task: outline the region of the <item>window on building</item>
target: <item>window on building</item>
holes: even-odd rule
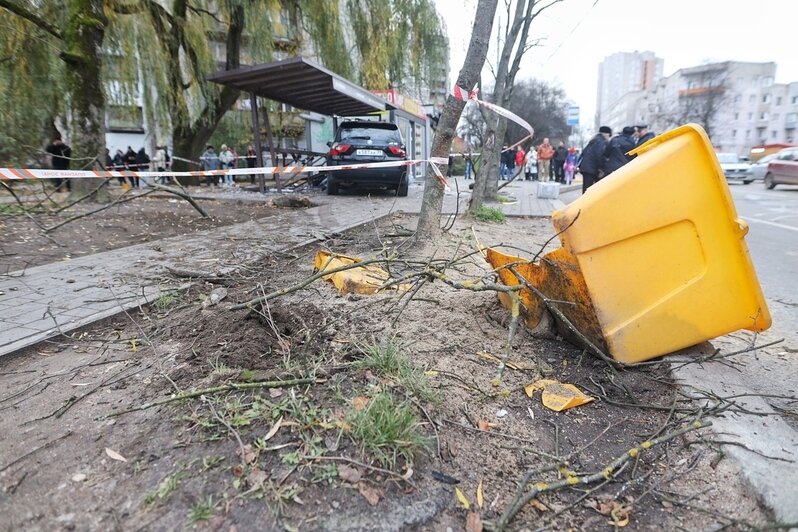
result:
[[[733,130],[732,131],[732,138],[736,138],[737,136],[737,130],[735,129]]]
[[[749,103],[752,104],[756,103],[756,95],[750,95],[749,98]]]
[[[142,107],[134,106],[118,106],[112,105],[107,107],[107,113],[106,124],[107,130],[112,131],[140,132],[144,132],[143,112]]]
[[[770,103],[771,99],[771,95],[769,94],[764,94],[762,97],[762,103]]]
[[[776,139],[777,137],[777,132],[776,130],[772,130],[771,133],[771,139]]]
[[[739,114],[740,113],[736,112],[734,114],[734,119],[735,121],[739,120]]]
[[[772,119],[774,120],[778,120],[780,118],[780,114],[779,113],[775,113],[772,115]]]
[[[753,120],[753,114],[754,113],[750,112],[748,114],[748,121]]]
[[[769,115],[768,112],[764,111],[766,112],[761,112],[759,118],[761,120],[767,120],[769,119]]]
[[[785,118],[787,123],[795,123],[798,119],[798,113],[788,113]]]
[[[758,86],[759,82],[759,78],[758,76],[756,77],[751,78],[751,86],[754,87]]]
[[[734,99],[734,102],[737,103],[741,102],[742,98],[742,96],[740,95],[736,95]]]
[[[746,133],[745,138],[748,139],[750,138],[750,130],[746,130]]]
[[[777,97],[776,100],[775,104],[776,106],[780,106],[782,103],[782,97]]]
[[[798,96],[792,96],[791,101],[792,104],[797,104],[798,102]]]
[[[738,77],[736,80],[736,86],[738,87],[742,87],[744,83],[744,79],[742,77]]]
[[[765,87],[771,86],[773,83],[773,77],[769,76],[765,77],[763,79],[762,85]]]

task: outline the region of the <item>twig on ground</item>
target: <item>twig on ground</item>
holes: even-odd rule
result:
[[[267,388],[281,388],[295,386],[305,384],[312,384],[316,382],[316,378],[303,378],[283,381],[269,381],[242,383],[231,383],[221,386],[176,394],[171,397],[139,405],[131,408],[101,416],[96,419],[100,420],[142,410],[164,405],[174,402],[198,397],[204,395],[209,395],[231,391],[236,391]]]
[[[301,458],[305,460],[312,461],[320,460],[325,461],[340,461],[350,463],[359,467],[362,467],[366,469],[399,478],[406,483],[414,488],[418,487],[411,480],[396,472],[386,469],[370,465],[347,457],[339,456],[311,456],[303,455]]]
[[[97,209],[81,214],[73,216],[44,230],[47,233],[54,231],[56,229],[76,220],[84,218],[103,211],[113,207],[148,195],[156,190],[151,190],[141,194],[125,197],[127,195],[128,191],[119,196],[116,200]]]
[[[4,466],[0,468],[0,473],[1,473],[16,464],[35,453],[41,450],[49,447],[59,441],[71,435],[73,432],[70,430],[64,434],[42,445],[31,450],[19,457],[13,460]]]

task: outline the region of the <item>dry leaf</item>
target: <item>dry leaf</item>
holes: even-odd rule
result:
[[[483,419],[479,419],[477,422],[477,427],[481,430],[485,431],[489,430],[489,429],[491,425],[488,421]]]
[[[360,472],[356,468],[346,465],[341,465],[337,467],[338,472],[338,476],[343,480],[352,484],[356,484],[360,481],[361,477]]]
[[[257,487],[262,486],[268,477],[268,475],[265,471],[261,470],[256,467],[253,467],[247,476],[247,483],[252,487]]]
[[[245,464],[250,464],[255,460],[257,456],[257,452],[253,450],[252,446],[251,444],[247,444],[243,446],[244,455],[242,458]],[[240,456],[241,454],[241,448],[236,452]]]
[[[336,426],[344,431],[349,431],[352,429],[352,425],[346,421],[339,419],[335,421]]]
[[[244,469],[241,464],[237,464],[232,467],[232,472],[235,477],[239,477],[243,476],[244,470]]]
[[[546,512],[548,509],[548,507],[538,500],[534,498],[530,500],[530,504],[536,509],[541,512]]]
[[[358,396],[353,399],[352,404],[355,411],[360,411],[365,408],[369,401],[368,397],[362,396]]]
[[[475,512],[469,512],[467,516],[466,521],[465,528],[466,532],[483,532],[483,526],[479,514]]]
[[[358,490],[371,506],[375,506],[380,502],[381,494],[379,490],[373,487],[362,481],[358,483]]]
[[[281,426],[282,424],[282,417],[280,417],[274,425],[264,437],[264,441],[267,441],[273,437],[277,432]]]
[[[439,373],[438,371],[434,370],[429,370],[424,372],[425,375],[432,378],[432,377],[436,377]]]
[[[468,500],[463,493],[458,487],[455,487],[455,493],[458,500],[463,507],[467,510],[470,508],[470,504]]]
[[[270,388],[269,391],[270,398],[278,398],[283,395],[283,390],[278,388]]]
[[[123,462],[127,462],[127,459],[117,452],[109,448],[105,448],[105,451],[106,455],[115,460]]]
[[[482,509],[484,504],[483,485],[483,481],[481,478],[478,485],[476,494],[477,504],[480,509]]]

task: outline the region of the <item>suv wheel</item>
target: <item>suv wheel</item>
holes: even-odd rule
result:
[[[327,195],[339,195],[339,186],[335,179],[330,171],[327,178]]]
[[[405,172],[400,179],[400,182],[397,188],[397,196],[402,197],[406,197],[408,194],[408,180],[407,175]]]
[[[771,173],[767,173],[764,180],[765,187],[770,190],[774,189],[776,185],[776,184],[773,179],[773,177]]]

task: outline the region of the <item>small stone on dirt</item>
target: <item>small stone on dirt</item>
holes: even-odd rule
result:
[[[71,479],[74,482],[82,482],[86,480],[87,479],[87,475],[80,473],[79,473],[72,476]]]
[[[355,468],[350,466],[344,465],[338,466],[338,476],[343,480],[348,483],[355,484],[359,482],[361,478],[361,473]]]

